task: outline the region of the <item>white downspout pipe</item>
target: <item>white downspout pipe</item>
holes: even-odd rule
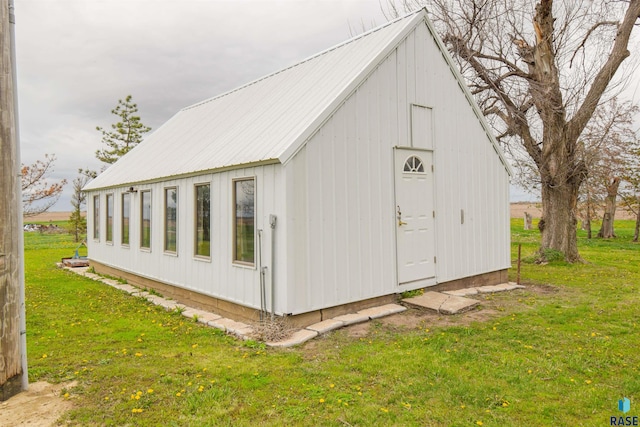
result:
[[[277,219],[276,215],[270,213],[269,220],[271,231],[271,263],[270,274],[271,296],[271,320],[274,320],[275,316],[275,286],[274,282],[275,260],[275,231]]]

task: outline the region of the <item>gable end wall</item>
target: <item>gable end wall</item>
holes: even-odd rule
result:
[[[287,286],[287,312],[297,313],[398,292],[396,276],[393,146],[412,146],[411,104],[432,108],[434,142],[437,275],[438,283],[509,267],[508,173],[494,149],[457,80],[425,25],[421,24],[372,72],[285,166],[287,187]],[[466,220],[461,224],[461,210]]]

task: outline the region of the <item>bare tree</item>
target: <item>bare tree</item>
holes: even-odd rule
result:
[[[67,181],[64,179],[58,182],[49,183],[49,179],[50,175],[53,171],[53,167],[56,159],[55,155],[45,154],[45,160],[38,160],[30,166],[22,165],[21,170],[21,180],[23,211],[23,216],[33,216],[47,211],[57,202]]]
[[[626,185],[622,188],[621,193],[622,199],[627,208],[636,215],[636,221],[633,241],[638,243],[640,236],[640,138],[636,138],[633,142],[631,151],[632,155],[630,158],[630,165],[624,177],[625,183]]]
[[[603,213],[601,229],[598,233],[598,237],[607,238],[615,237],[614,226],[615,215],[619,188],[632,165],[633,147],[634,142],[637,138],[633,118],[639,111],[638,107],[628,102],[621,102],[615,97],[598,106],[580,138],[579,154],[582,158],[588,170],[588,176],[582,186],[580,193],[587,202],[587,208],[592,215],[595,211],[591,205],[601,206],[599,202],[603,202]]]
[[[82,190],[86,184],[97,176],[96,171],[79,169],[78,172],[79,175],[73,180],[73,192],[71,202],[73,209],[69,219],[69,227],[75,239],[75,242],[79,242],[81,237],[86,231],[86,219],[82,214],[82,210],[86,203],[86,195]]]
[[[577,205],[579,188],[587,175],[586,165],[579,155],[580,137],[606,91],[625,79],[614,80],[614,76],[622,77],[630,70],[621,69],[622,62],[631,55],[628,49],[630,37],[640,14],[640,0],[565,1],[554,5],[553,0],[540,0],[535,3],[524,0],[404,0],[398,6],[395,2],[388,9],[392,14],[402,8],[414,9],[420,5],[426,4],[435,25],[446,46],[457,61],[460,69],[500,142],[516,161],[525,158],[531,161],[540,186],[543,213],[539,226],[542,236],[539,258],[544,261],[549,249],[562,252],[566,260],[572,262],[581,260],[577,247]]]

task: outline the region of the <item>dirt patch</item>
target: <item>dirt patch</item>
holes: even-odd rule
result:
[[[531,301],[560,292],[556,286],[536,284],[534,285],[526,285],[525,289],[489,294],[480,294],[469,297],[480,301],[480,305],[472,310],[456,315],[448,315],[440,314],[424,309],[410,308],[403,312],[371,321],[349,326],[343,329],[345,334],[350,338],[363,338],[369,334],[374,325],[381,326],[386,330],[400,332],[410,330],[454,326],[466,326],[476,322],[486,322],[511,312],[525,309]]]
[[[37,382],[29,385],[28,390],[0,403],[1,425],[7,427],[27,426],[32,427],[47,427],[55,425],[55,422],[67,411],[73,407],[73,403],[62,396],[62,389],[73,387],[75,383],[57,384],[52,384],[45,382]]]

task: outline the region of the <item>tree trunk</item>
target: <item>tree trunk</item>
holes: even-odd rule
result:
[[[590,239],[592,238],[591,219],[591,199],[590,194],[589,192],[587,197],[586,216],[586,224],[587,238]]]
[[[562,253],[567,262],[582,262],[577,246],[577,222],[576,213],[579,184],[574,182],[569,182],[562,185],[552,186],[543,186],[541,191],[543,208],[543,214],[538,226],[542,236],[539,258],[540,261],[548,261],[551,255],[549,251],[557,251]]]
[[[532,228],[532,215],[527,212],[524,212],[524,230],[531,230]]]
[[[633,240],[634,242],[638,242],[640,235],[639,237],[640,231],[640,204],[639,204],[637,212],[635,228],[634,236]],[[640,202],[640,197],[639,200]]]
[[[616,206],[616,202],[618,190],[620,183],[620,178],[616,177],[606,186],[607,194],[605,201],[605,208],[603,216],[602,224],[597,236],[601,238],[612,238],[616,237],[614,231],[614,225]]]

